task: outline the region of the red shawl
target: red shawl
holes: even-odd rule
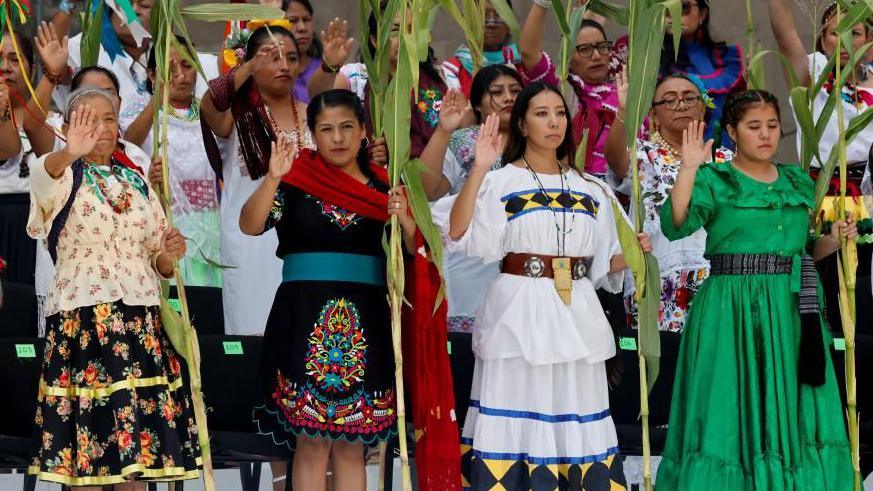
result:
[[[412,304],[403,309],[403,344],[404,376],[412,403],[411,414],[415,429],[415,460],[418,471],[419,490],[460,490],[459,436],[455,414],[453,386],[447,350],[446,320],[447,308],[445,300],[434,313],[440,282],[439,271],[424,252],[416,252],[412,259],[407,260],[405,298]],[[329,203],[379,221],[388,221],[388,196],[364,184],[326,161],[315,151],[304,149],[296,159],[290,172],[283,177],[282,181]],[[377,180],[388,185],[387,170],[372,162],[370,168]],[[424,240],[420,231],[416,236],[417,251],[424,251]]]

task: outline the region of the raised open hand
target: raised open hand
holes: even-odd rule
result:
[[[43,21],[38,27],[37,35],[34,39],[36,47],[43,65],[43,69],[45,73],[52,81],[57,82],[65,73],[67,69],[68,51],[68,36],[59,37],[57,32],[53,24]]]
[[[298,150],[296,143],[292,142],[290,138],[282,132],[276,142],[271,143],[271,155],[269,163],[269,177],[275,179],[280,179],[291,170],[294,160],[297,156]]]
[[[682,157],[682,166],[696,168],[706,162],[711,160],[713,140],[705,140],[705,132],[706,124],[701,121],[692,121],[686,130],[683,130]]]
[[[95,147],[100,135],[104,129],[102,122],[98,124],[96,111],[90,105],[84,104],[74,109],[71,114],[66,133],[67,144],[66,145],[66,151],[73,157],[77,159],[89,154]]]
[[[499,126],[500,120],[498,115],[493,113],[489,115],[481,126],[474,147],[474,167],[478,170],[486,170],[491,168],[503,151],[502,136],[499,132]]]
[[[321,31],[320,35],[323,48],[323,61],[332,67],[338,68],[345,63],[348,58],[354,43],[354,37],[348,37],[349,28],[347,20],[342,20],[336,18],[329,23],[326,31]]]
[[[615,75],[615,82],[619,104],[619,110],[624,111],[627,106],[628,80],[627,79],[627,68],[625,65],[620,72]]]
[[[461,127],[471,111],[470,107],[467,100],[461,91],[453,89],[449,89],[443,97],[439,113],[439,127],[446,132],[453,132]]]

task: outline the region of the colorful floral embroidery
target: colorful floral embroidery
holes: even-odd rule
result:
[[[664,331],[681,333],[684,327],[692,300],[703,282],[708,276],[708,268],[696,270],[675,271],[661,277],[662,290],[661,295],[661,302],[659,310],[659,329]],[[636,328],[637,324],[638,308],[633,295],[625,296],[625,302],[629,326]]]
[[[442,102],[442,95],[440,91],[435,89],[419,89],[419,101],[417,107],[423,118],[431,128],[435,128],[439,120],[439,112]]]
[[[317,198],[307,194],[307,198],[314,200],[320,208],[322,215],[326,216],[330,221],[338,226],[341,230],[345,230],[349,227],[361,221],[363,217],[358,216],[356,213],[325,202]]]
[[[306,374],[314,378],[319,389],[332,394],[342,391],[356,383],[363,381],[367,345],[360,327],[360,321],[358,312],[354,304],[342,299],[332,300],[324,306],[314,330],[309,337],[310,351],[306,359]]]
[[[366,342],[357,307],[345,297],[328,301],[322,309],[309,339],[309,351],[306,358],[306,375],[310,378],[303,384],[291,383],[278,371],[273,399],[291,426],[300,427],[317,434],[342,433],[346,435],[358,435],[369,441],[379,433],[389,430],[395,419],[395,396],[393,390],[371,393],[365,392],[363,382],[366,369]]]

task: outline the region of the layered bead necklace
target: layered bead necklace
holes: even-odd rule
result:
[[[651,133],[650,139],[651,141],[670,155],[676,160],[681,161],[682,157],[681,153],[675,149],[672,145],[665,140],[659,132],[655,131],[656,132]]]

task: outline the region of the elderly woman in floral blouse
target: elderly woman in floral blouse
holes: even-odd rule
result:
[[[654,254],[659,261],[662,289],[659,323],[662,331],[682,332],[692,298],[709,272],[709,263],[704,257],[706,232],[702,229],[686,238],[671,243],[662,233],[659,212],[673,185],[682,161],[681,143],[683,132],[692,121],[706,121],[714,104],[701,82],[692,75],[671,75],[658,82],[650,115],[651,131],[647,139],[637,140],[636,159],[640,174],[642,207],[644,212],[644,231],[652,237]],[[622,193],[629,194],[630,173],[624,119],[627,96],[627,84],[624,74],[618,74],[617,83],[619,110],[606,144],[606,155],[610,168],[607,176],[610,184]],[[631,284],[625,290],[625,300],[630,324],[636,325],[636,308]],[[731,158],[729,149],[721,148],[715,152],[714,160],[724,161]],[[632,203],[631,214],[636,214],[637,206]]]
[[[71,94],[64,122],[67,145],[59,151],[45,155],[33,163],[31,180],[32,206],[27,231],[33,238],[46,239],[57,270],[46,302],[47,328],[45,352],[35,421],[38,430],[30,473],[42,479],[71,486],[99,486],[125,483],[125,489],[145,489],[145,483],[139,481],[197,478],[199,448],[190,397],[181,377],[182,364],[162,330],[160,312],[160,279],[171,276],[174,262],[185,254],[185,239],[177,229],[169,229],[158,198],[140,172],[123,153],[117,152],[118,118],[117,98],[101,89],[80,89]]]

